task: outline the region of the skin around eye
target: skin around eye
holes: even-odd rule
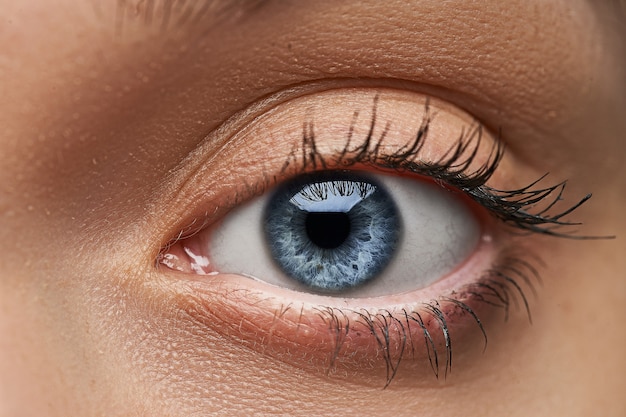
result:
[[[449,190],[426,180],[386,175],[367,175],[350,173],[318,173],[301,177],[266,194],[232,211],[217,228],[205,230],[172,246],[163,256],[167,266],[175,270],[208,275],[219,272],[229,272],[248,276],[280,287],[306,292],[331,292],[338,296],[353,297],[373,297],[400,293],[425,288],[457,268],[475,249],[481,234],[481,229],[474,213],[467,207],[468,202]],[[337,244],[327,248],[316,242],[305,224],[308,212],[297,208],[287,200],[309,182],[324,180],[324,178],[338,178],[375,182],[376,186],[386,193],[381,202],[372,203],[373,214],[358,211],[359,206],[334,209],[337,213],[346,214],[345,222],[352,226]],[[385,264],[371,273],[375,276],[356,279],[358,285],[340,286],[336,283],[359,273],[368,274],[367,267],[376,268],[377,260],[368,257],[373,250],[390,251],[380,256]],[[328,276],[331,283],[314,285],[310,279]],[[322,228],[332,220],[321,219],[315,227]],[[332,196],[325,196],[321,202],[332,201]],[[330,213],[330,208],[311,209]],[[339,226],[335,225],[327,234],[332,234]],[[303,270],[302,276],[297,276],[299,268]],[[328,272],[319,269],[325,264]]]
[[[523,253],[523,245],[503,238],[502,226],[486,215],[486,211],[450,194],[447,189],[416,177],[415,171],[439,180],[448,177],[474,182],[493,162],[496,139],[460,109],[432,98],[406,91],[378,89],[345,89],[296,98],[271,109],[239,129],[219,147],[215,142],[219,138],[208,138],[216,152],[208,153],[185,178],[172,200],[184,222],[173,226],[175,239],[159,254],[160,269],[169,277],[178,294],[175,302],[196,322],[242,344],[284,362],[313,372],[338,377],[358,374],[366,384],[388,384],[404,373],[421,372],[426,369],[439,376],[448,372],[452,362],[452,334],[467,353],[486,342],[484,323],[490,321],[494,309],[507,312],[513,303],[528,304],[523,291],[531,286],[536,269]],[[401,290],[375,288],[358,296],[315,294],[289,284],[275,269],[251,271],[259,280],[242,275],[251,272],[211,269],[220,257],[210,251],[220,247],[229,252],[243,244],[230,224],[242,216],[252,229],[261,227],[253,207],[238,209],[243,203],[296,176],[334,169],[380,172],[399,199],[408,198],[401,206],[412,207],[411,197],[423,192],[432,205],[428,210],[453,219],[452,226],[459,238],[447,269],[437,270],[422,284],[405,283]],[[516,189],[517,179],[500,176],[497,170],[483,177],[499,189]],[[396,275],[394,268],[412,268],[404,263],[415,249],[407,238],[407,250],[389,270],[389,276]],[[498,160],[500,170],[511,162],[506,157]],[[228,236],[234,240],[217,242],[219,236]],[[445,249],[435,256],[448,256]],[[462,172],[450,173],[462,166]]]
[[[0,215],[3,247],[0,266],[0,415],[51,416],[359,415],[364,416],[625,416],[626,327],[625,246],[626,157],[626,24],[623,0],[345,1],[85,1],[5,1],[2,10],[2,78]],[[518,176],[523,187],[547,171],[550,181],[569,180],[564,205],[593,191],[595,197],[570,219],[583,222],[577,235],[618,235],[613,241],[577,241],[528,235],[516,237],[494,235],[494,243],[481,241],[469,260],[444,279],[449,290],[475,281],[465,293],[492,294],[490,302],[506,305],[501,275],[514,279],[528,296],[534,324],[529,326],[520,296],[509,298],[511,314],[505,325],[506,308],[480,309],[487,304],[457,292],[421,290],[403,301],[301,295],[238,275],[205,277],[154,266],[159,252],[174,241],[201,230],[216,229],[234,208],[296,175],[280,164],[304,165],[288,155],[294,142],[302,142],[303,122],[313,122],[318,153],[330,160],[332,138],[345,140],[352,111],[359,111],[355,129],[368,129],[374,94],[360,101],[363,90],[342,94],[346,100],[301,111],[322,90],[356,85],[407,88],[451,101],[483,122],[507,144],[507,154],[488,184],[512,191]],[[402,95],[379,90],[377,133],[389,122],[418,128],[397,103]],[[506,254],[518,245],[543,256],[542,283],[537,301],[516,270],[525,271],[522,261],[539,266],[528,254]],[[479,325],[465,309],[454,310],[449,297],[472,306],[489,336],[486,352]],[[227,122],[235,113],[281,90],[283,98]],[[420,314],[438,349],[439,381],[433,377],[436,361],[416,313]],[[427,149],[447,140],[433,121]],[[388,390],[384,390],[386,363],[397,370]],[[463,113],[432,99],[431,111]],[[258,148],[253,141],[270,142],[257,128],[275,132],[272,144]],[[450,341],[447,345],[437,309],[445,314]],[[444,379],[448,349],[452,353],[451,370]],[[486,222],[485,230],[499,231],[503,224]],[[409,136],[390,136],[388,144],[397,144]],[[419,107],[419,94],[404,95]],[[449,126],[469,119],[448,117]],[[353,170],[377,171],[365,163]]]

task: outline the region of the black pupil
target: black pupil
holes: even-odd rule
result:
[[[338,247],[348,238],[351,228],[350,219],[348,213],[338,212],[309,212],[306,218],[306,231],[310,240],[319,247],[325,249],[333,249]]]

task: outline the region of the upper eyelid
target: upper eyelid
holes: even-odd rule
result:
[[[381,91],[387,91],[405,94],[421,94],[410,90],[403,91],[392,87],[383,86],[375,80],[347,80],[348,86],[323,83],[307,84],[284,90],[270,97],[264,99],[241,111],[204,138],[195,149],[191,152],[173,168],[160,186],[155,189],[154,206],[164,199],[170,200],[182,189],[189,188],[189,184],[203,171],[207,171],[213,164],[214,159],[222,152],[239,152],[238,147],[245,145],[237,139],[245,136],[251,125],[257,122],[259,117],[272,117],[277,107],[288,105],[296,101],[331,93],[335,91],[344,91],[352,95],[352,91],[367,91],[369,96],[373,97],[372,92]],[[307,119],[298,119],[298,142],[302,134],[302,125]],[[360,109],[364,112],[370,111],[372,102],[370,98]],[[181,211],[175,215],[178,217],[187,217],[186,207],[179,205]],[[437,99],[431,98],[441,105],[452,108],[456,106]],[[198,219],[204,217],[204,211],[200,210],[193,218]],[[368,130],[370,127],[370,119],[366,117]],[[288,156],[286,153],[280,164],[284,163]],[[340,137],[343,141],[343,136],[348,130],[343,130]],[[153,210],[161,215],[166,213],[159,210]],[[189,200],[198,200],[199,196]],[[397,83],[390,83],[395,87]],[[244,154],[247,150],[241,149]],[[430,141],[431,144],[437,141]],[[179,230],[174,233],[179,234]]]
[[[246,105],[233,113],[225,120],[205,135],[201,139],[184,159],[180,160],[169,172],[181,175],[190,175],[192,170],[196,168],[202,158],[212,150],[224,146],[228,146],[235,135],[239,133],[257,118],[270,112],[276,107],[291,101],[310,95],[322,94],[332,90],[352,89],[389,90],[407,91],[432,97],[439,101],[447,101],[451,105],[465,111],[465,107],[458,101],[447,98],[446,94],[435,86],[427,85],[404,79],[336,78],[331,80],[317,79],[301,82],[291,85],[283,86],[272,93]],[[496,131],[497,121],[473,118],[477,123],[486,128]],[[498,139],[506,143],[508,139],[506,136],[498,135]],[[477,103],[471,103],[472,107]],[[171,179],[171,174],[167,179]]]
[[[542,189],[533,187],[509,188],[505,191],[483,186],[494,173],[502,158],[503,148],[499,140],[492,141],[485,161],[473,171],[469,169],[481,145],[483,128],[478,124],[466,132],[466,136],[448,142],[440,153],[439,160],[440,166],[456,166],[452,171],[442,170],[435,164],[403,165],[407,172],[429,176],[462,190],[501,219],[523,229],[546,234],[561,235],[558,231],[551,230],[554,225],[561,225],[561,212],[554,215],[540,212],[528,213],[525,208],[545,199],[555,197],[553,203],[560,199],[563,183]],[[287,154],[287,161],[292,157],[300,158],[299,154],[311,156],[309,158],[304,156],[302,161],[292,161],[291,166],[299,166],[299,170],[333,168],[338,168],[336,162],[325,166],[324,155],[317,153],[313,136],[307,143],[307,130],[314,136],[314,126],[305,120],[302,129],[302,141],[300,149]],[[372,148],[377,147],[374,143],[384,137],[384,131],[377,127],[376,114],[378,95],[372,95],[373,101],[369,104],[372,115],[370,123],[365,130],[369,130],[366,139],[361,138],[350,144],[350,137],[344,138],[346,146],[343,152],[344,161],[354,157],[355,153],[354,148],[348,156],[345,150],[352,145],[365,143]],[[414,149],[407,147],[410,142],[400,143],[395,155],[389,154],[379,156],[389,162],[395,160],[389,167],[396,170],[400,169],[400,164],[419,156],[420,147],[430,139],[417,137]],[[182,228],[177,230],[171,242],[195,233],[206,225],[207,214],[198,213]],[[370,163],[383,169],[384,161],[366,160],[372,157],[372,149],[367,149],[365,153],[350,163]],[[428,98],[420,128],[415,127],[418,137],[420,129],[428,129],[429,124],[425,124],[425,118],[429,118],[429,100]],[[320,165],[307,168],[307,162],[315,165],[318,160]],[[375,129],[380,137],[370,137]],[[344,133],[350,132],[351,127],[345,126]],[[265,185],[256,192],[264,191]],[[329,158],[338,157],[330,153]]]
[[[184,138],[184,131],[177,135],[177,140],[184,141],[185,145],[181,147],[185,150],[189,149],[193,146],[198,143],[198,137],[205,132],[212,130],[214,126],[221,122],[226,117],[222,117],[222,115],[226,115],[237,110],[240,103],[248,103],[258,98],[251,94],[249,97],[239,98],[237,105],[233,105],[221,114],[220,112],[220,118],[216,117],[216,120],[211,120],[210,123],[205,124],[206,130],[202,131],[198,129],[189,134],[187,139]],[[266,87],[270,88],[260,91],[260,95],[270,94],[286,85],[294,85],[306,81],[302,77],[296,80],[292,79],[287,81],[274,77],[266,80]],[[191,101],[188,101],[186,104],[174,103],[184,107],[185,111],[181,112],[180,117],[176,118],[180,125],[189,125],[191,120],[185,120],[185,114],[193,113],[191,111],[187,111],[192,107]],[[171,136],[158,138],[159,134],[156,130],[153,133],[155,137],[159,142],[155,145],[162,147],[166,146],[167,141],[171,140]],[[424,90],[428,90],[434,86],[428,84],[431,80],[426,76],[421,79],[411,79],[410,82],[414,83],[421,82],[425,84]],[[66,106],[59,106],[58,117],[63,117],[73,113],[76,110],[71,110]],[[479,115],[482,122],[492,127],[498,122],[490,117],[482,115]],[[353,72],[353,76],[372,76],[372,74],[365,73],[363,68],[357,66]],[[149,72],[150,80],[154,80],[158,83],[159,78],[159,73]],[[497,109],[497,105],[503,103],[495,103],[493,108],[480,111],[484,114],[490,112],[494,113]],[[477,103],[468,102],[468,105],[460,105],[462,107],[474,109]],[[103,77],[98,79],[98,84],[109,84],[109,80]],[[127,131],[128,134],[126,135],[129,139],[133,136],[138,137],[138,132],[131,131]],[[208,104],[199,102],[201,103],[192,104],[198,108],[206,108]],[[74,91],[81,90],[81,94],[88,94],[84,85],[78,89]],[[173,109],[177,106],[169,104],[164,104],[163,107],[169,107]],[[503,114],[503,119],[511,119],[510,114]],[[131,140],[128,140],[128,144],[123,146],[130,148],[133,143]],[[448,96],[441,94],[435,94],[436,95],[448,100]],[[173,165],[171,159],[164,162],[169,166]],[[202,79],[198,81],[198,86],[207,81]],[[447,87],[452,88],[446,84],[441,84],[443,90]],[[110,106],[104,106],[102,107],[119,108],[119,106],[114,105]],[[316,66],[309,62],[306,64],[316,69]],[[137,111],[138,119],[141,119],[142,113]],[[284,66],[289,70],[289,63],[286,61]],[[205,117],[208,111],[204,111],[200,117]],[[173,87],[185,88],[185,85],[171,86]],[[41,159],[45,160],[49,157],[43,154]],[[138,146],[135,141],[133,151],[136,150]],[[49,164],[54,162],[54,159],[51,155]],[[394,73],[390,76],[398,77],[398,74]],[[207,83],[207,90],[212,86]],[[464,104],[460,101],[456,101],[457,104]],[[337,75],[346,76],[346,74],[342,73]],[[81,126],[86,130],[91,128]],[[259,90],[249,89],[249,91],[257,91]],[[135,68],[137,65],[128,65]],[[160,112],[159,117],[163,115],[163,112]],[[115,4],[113,1],[107,4]],[[182,72],[183,68],[177,69]],[[219,78],[218,82],[224,81]],[[159,62],[155,57],[155,62]],[[102,96],[97,99],[102,100]],[[484,77],[485,79],[489,79],[489,77]],[[99,91],[94,88],[93,91]],[[178,42],[173,42],[171,43],[175,44]],[[191,79],[194,77],[186,77]],[[142,109],[140,105],[138,109]],[[116,125],[115,129],[119,129]],[[515,137],[515,135],[511,135],[511,137]],[[180,156],[182,159],[182,151]],[[130,4],[130,1],[125,3]],[[244,63],[249,61],[244,60]],[[504,79],[505,83],[508,80]],[[196,86],[195,81],[193,86]],[[166,115],[171,117],[171,114]],[[120,148],[123,145],[119,144]],[[108,156],[113,157],[113,154]],[[553,172],[555,170],[549,169]],[[397,79],[401,82],[400,78]],[[178,162],[177,159],[174,163]],[[279,46],[285,46],[284,44]],[[128,63],[132,64],[132,61]],[[405,77],[407,80],[409,77]],[[376,85],[376,82],[372,83]],[[432,93],[435,93],[434,89]],[[495,96],[492,93],[491,96]],[[85,121],[88,118],[84,118]],[[173,122],[171,126],[174,126]],[[509,129],[507,132],[511,132]],[[122,135],[118,135],[120,138]],[[80,69],[83,70],[82,66]],[[148,114],[147,111],[144,113]],[[320,67],[320,69],[324,69]]]

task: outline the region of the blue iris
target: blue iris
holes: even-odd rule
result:
[[[270,199],[265,212],[265,234],[269,249],[277,265],[290,277],[311,288],[324,292],[345,291],[362,285],[380,274],[392,259],[400,238],[401,221],[395,204],[386,190],[369,176],[348,172],[325,172],[303,175],[279,188]]]

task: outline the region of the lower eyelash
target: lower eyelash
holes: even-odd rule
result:
[[[483,305],[500,310],[504,313],[504,321],[508,320],[511,307],[524,310],[531,325],[532,321],[529,301],[526,295],[526,289],[535,294],[535,286],[542,282],[537,270],[529,261],[517,255],[509,254],[503,258],[502,263],[484,272],[478,281],[466,285],[454,293],[426,303],[422,304],[418,310],[408,310],[404,308],[399,311],[380,310],[375,312],[320,306],[316,309],[318,317],[328,325],[328,330],[334,343],[329,353],[327,374],[333,374],[344,343],[351,333],[367,332],[372,337],[384,362],[386,377],[384,388],[388,387],[396,375],[405,355],[415,356],[420,347],[425,350],[428,364],[436,378],[445,377],[452,371],[453,357],[453,337],[450,323],[459,323],[459,316],[464,317],[474,322],[484,341],[483,353],[487,346],[488,339],[486,330],[476,311],[477,306]],[[349,315],[357,315],[357,320],[350,320]],[[539,258],[533,259],[542,264]]]

